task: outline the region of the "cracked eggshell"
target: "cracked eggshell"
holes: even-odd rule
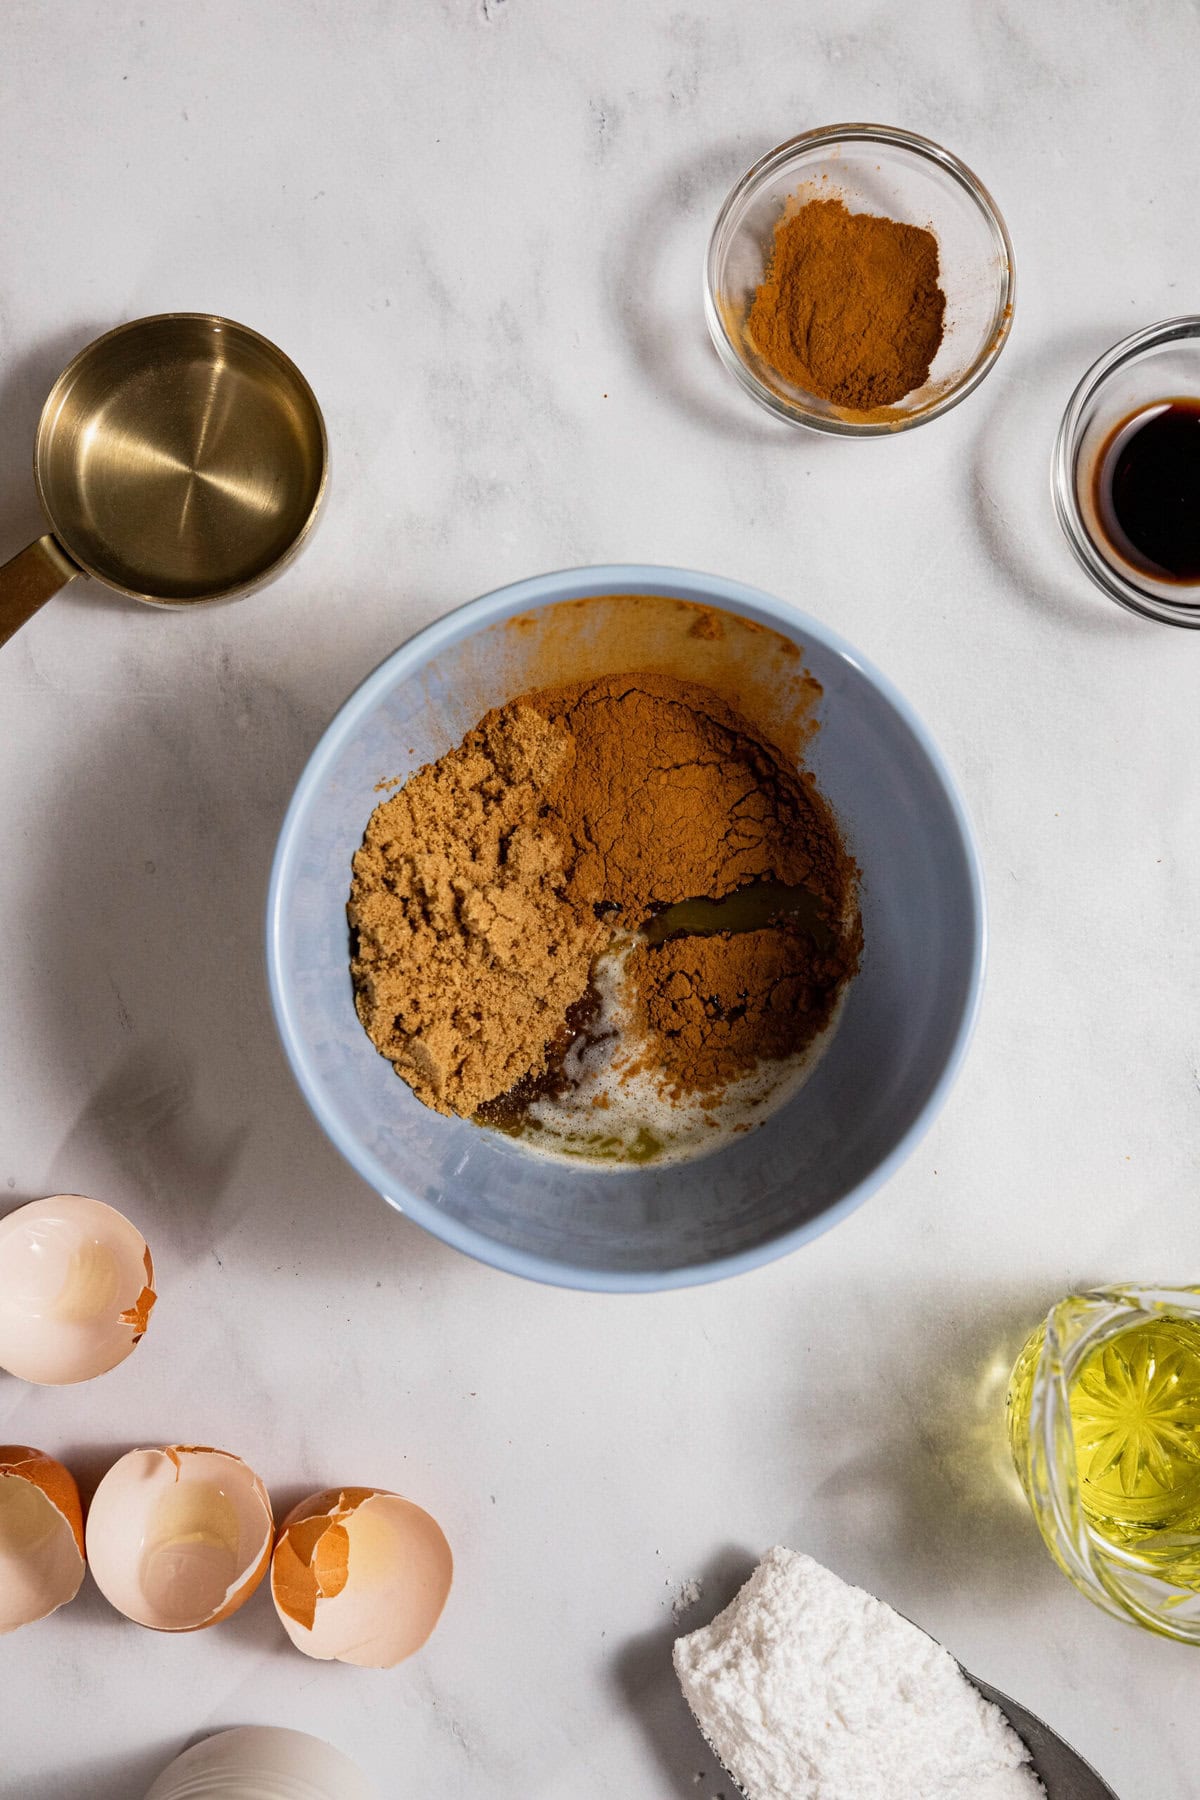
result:
[[[269,1496],[261,1479],[237,1456],[211,1447],[178,1445],[130,1451],[115,1463],[99,1484],[89,1509],[86,1532],[87,1559],[96,1583],[113,1606],[135,1622],[160,1631],[191,1631],[217,1623],[237,1612],[261,1582],[270,1560],[274,1526]]]
[[[301,1501],[284,1520],[272,1559],[272,1594],[279,1616],[292,1642],[308,1656],[369,1667],[391,1667],[413,1654],[428,1640],[442,1612],[452,1583],[453,1561],[449,1545],[437,1522],[416,1504],[385,1490],[359,1487],[330,1490]]]
[[[28,1204],[0,1219],[0,1367],[27,1381],[51,1386],[82,1382],[108,1371],[129,1356],[143,1335],[156,1299],[152,1259],[144,1238],[121,1213],[97,1200],[77,1195],[55,1195]]]
[[[45,1617],[74,1598],[85,1575],[84,1536],[80,1497],[74,1478],[62,1464],[29,1446],[0,1446],[0,1636]]]

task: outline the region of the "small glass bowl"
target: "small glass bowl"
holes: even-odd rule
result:
[[[903,130],[871,124],[843,124],[801,134],[763,157],[732,190],[719,213],[708,249],[705,291],[706,318],[718,355],[748,394],[776,416],[796,425],[847,437],[879,437],[926,422],[950,410],[980,383],[1000,353],[1010,330],[1015,290],[1013,251],[1004,222],[986,189],[958,159],[929,140]],[[896,404],[862,413],[836,406],[790,384],[752,348],[744,328],[750,307],[770,260],[775,225],[797,193],[805,198],[841,198],[851,211],[863,211],[931,229],[938,240],[941,283],[947,303],[944,337],[926,383]]]
[[[1153,325],[1121,341],[1090,367],[1071,396],[1058,433],[1052,471],[1053,496],[1059,522],[1076,559],[1100,589],[1125,608],[1151,619],[1191,628],[1200,628],[1200,583],[1162,582],[1123,559],[1100,527],[1094,496],[1096,467],[1113,431],[1126,419],[1158,401],[1200,397],[1200,316],[1188,315]]]
[[[1006,1410],[1009,1438],[1017,1473],[1044,1541],[1060,1568],[1084,1595],[1108,1613],[1183,1643],[1200,1645],[1200,1532],[1163,1532],[1121,1546],[1101,1534],[1088,1522],[1081,1499],[1071,1399],[1074,1381],[1088,1359],[1110,1341],[1136,1326],[1177,1320],[1200,1323],[1200,1288],[1120,1287],[1071,1295],[1057,1304],[1023,1347],[1011,1376]],[[1157,1404],[1171,1405],[1169,1389],[1159,1388]]]

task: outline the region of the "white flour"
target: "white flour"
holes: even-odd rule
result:
[[[706,1739],[749,1800],[975,1800],[1045,1800],[1044,1789],[1028,1765],[1028,1752],[999,1709],[982,1698],[947,1652],[880,1600],[844,1582],[807,1556],[779,1547],[770,1552],[731,1604],[710,1625],[676,1641],[674,1661],[685,1697]]]

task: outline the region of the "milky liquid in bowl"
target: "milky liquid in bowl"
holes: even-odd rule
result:
[[[528,1102],[521,1127],[511,1134],[532,1154],[569,1163],[583,1159],[596,1167],[617,1171],[630,1164],[691,1162],[710,1155],[765,1124],[773,1112],[793,1099],[815,1070],[834,1035],[849,984],[841,990],[828,1022],[802,1049],[782,1058],[761,1058],[756,1066],[712,1091],[674,1092],[653,1065],[642,1068],[625,963],[637,940],[629,936],[598,957],[591,984],[599,999],[598,1014],[565,1056],[566,1087]]]

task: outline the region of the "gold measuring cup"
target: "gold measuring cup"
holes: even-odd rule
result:
[[[57,379],[42,410],[35,441],[33,474],[50,531],[0,568],[0,645],[63,585],[84,572],[124,595],[158,606],[180,607],[241,596],[272,578],[295,553],[312,526],[327,482],[328,450],[324,422],[314,395],[298,369],[273,343],[246,327],[215,315],[179,313],[137,319],[106,334],[80,352]]]

